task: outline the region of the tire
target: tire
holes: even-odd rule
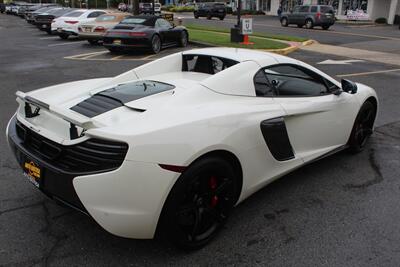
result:
[[[87,40],[90,45],[98,45],[98,40]]]
[[[222,228],[226,221],[237,200],[239,193],[239,180],[233,168],[228,162],[221,158],[217,157],[209,157],[200,159],[194,163],[182,174],[173,187],[168,196],[162,211],[160,218],[159,226],[157,230],[157,236],[178,247],[185,250],[193,250],[201,248],[212,240]]]
[[[364,149],[369,137],[373,132],[373,125],[375,120],[376,112],[376,108],[374,104],[367,100],[361,107],[358,113],[355,121],[353,127],[349,140],[348,144],[350,152],[355,153],[359,153]]]
[[[68,39],[69,35],[65,33],[60,33],[59,36],[60,38],[65,40]]]
[[[281,24],[283,27],[287,27],[289,24],[288,23],[288,19],[284,17],[284,18],[281,19]]]
[[[120,52],[120,50],[119,49],[112,47],[107,47],[107,49],[111,52],[109,53],[116,54]]]
[[[331,27],[328,25],[323,25],[322,28],[323,30],[327,30]]]
[[[154,54],[156,54],[160,52],[161,50],[162,43],[160,37],[156,34],[152,37],[151,42],[151,49]]]
[[[186,47],[188,43],[188,33],[186,31],[182,31],[181,34],[180,39],[178,41],[179,46],[182,47]]]
[[[313,21],[311,19],[307,19],[305,22],[305,25],[307,29],[313,29],[314,25]]]
[[[297,24],[298,29],[299,28],[302,28],[303,26],[303,24]]]
[[[211,20],[212,18],[211,14],[207,14],[207,20]]]
[[[194,13],[194,18],[197,19],[199,18],[199,16],[195,14]]]

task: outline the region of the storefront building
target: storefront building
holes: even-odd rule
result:
[[[284,11],[288,11],[296,5],[304,5],[311,4],[332,5],[334,8],[338,19],[365,20],[374,20],[381,17],[386,18],[389,24],[393,24],[395,20],[395,16],[400,14],[400,0],[242,0],[242,9],[259,10],[264,12],[268,15],[276,15],[279,7]]]

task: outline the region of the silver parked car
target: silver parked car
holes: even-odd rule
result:
[[[292,11],[283,13],[280,18],[281,24],[282,26],[286,27],[291,24],[296,24],[300,28],[305,25],[307,29],[311,29],[315,26],[321,26],[325,30],[326,30],[335,23],[335,16],[333,7],[328,5],[304,5],[300,6],[295,6]]]

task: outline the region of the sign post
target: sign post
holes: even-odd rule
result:
[[[241,32],[241,33],[244,37],[243,40],[244,41],[240,43],[246,45],[251,45],[255,43],[251,42],[249,42],[249,37],[248,35],[253,33],[252,24],[252,18],[248,17],[243,17],[245,18],[242,18],[240,23],[241,27],[240,26]]]

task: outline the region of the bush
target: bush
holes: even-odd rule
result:
[[[176,6],[171,8],[167,11],[174,12],[192,12],[194,11],[194,7],[192,6]]]
[[[387,19],[383,17],[379,17],[381,18],[377,18],[375,21],[375,23],[380,24],[387,24]]]
[[[264,15],[266,14],[262,11],[258,10],[259,11],[253,10],[241,10],[241,15]],[[237,15],[237,11],[235,11],[231,14],[236,15]]]
[[[163,11],[170,11],[171,8],[176,7],[173,5],[164,5],[166,6],[162,6],[161,9]]]

